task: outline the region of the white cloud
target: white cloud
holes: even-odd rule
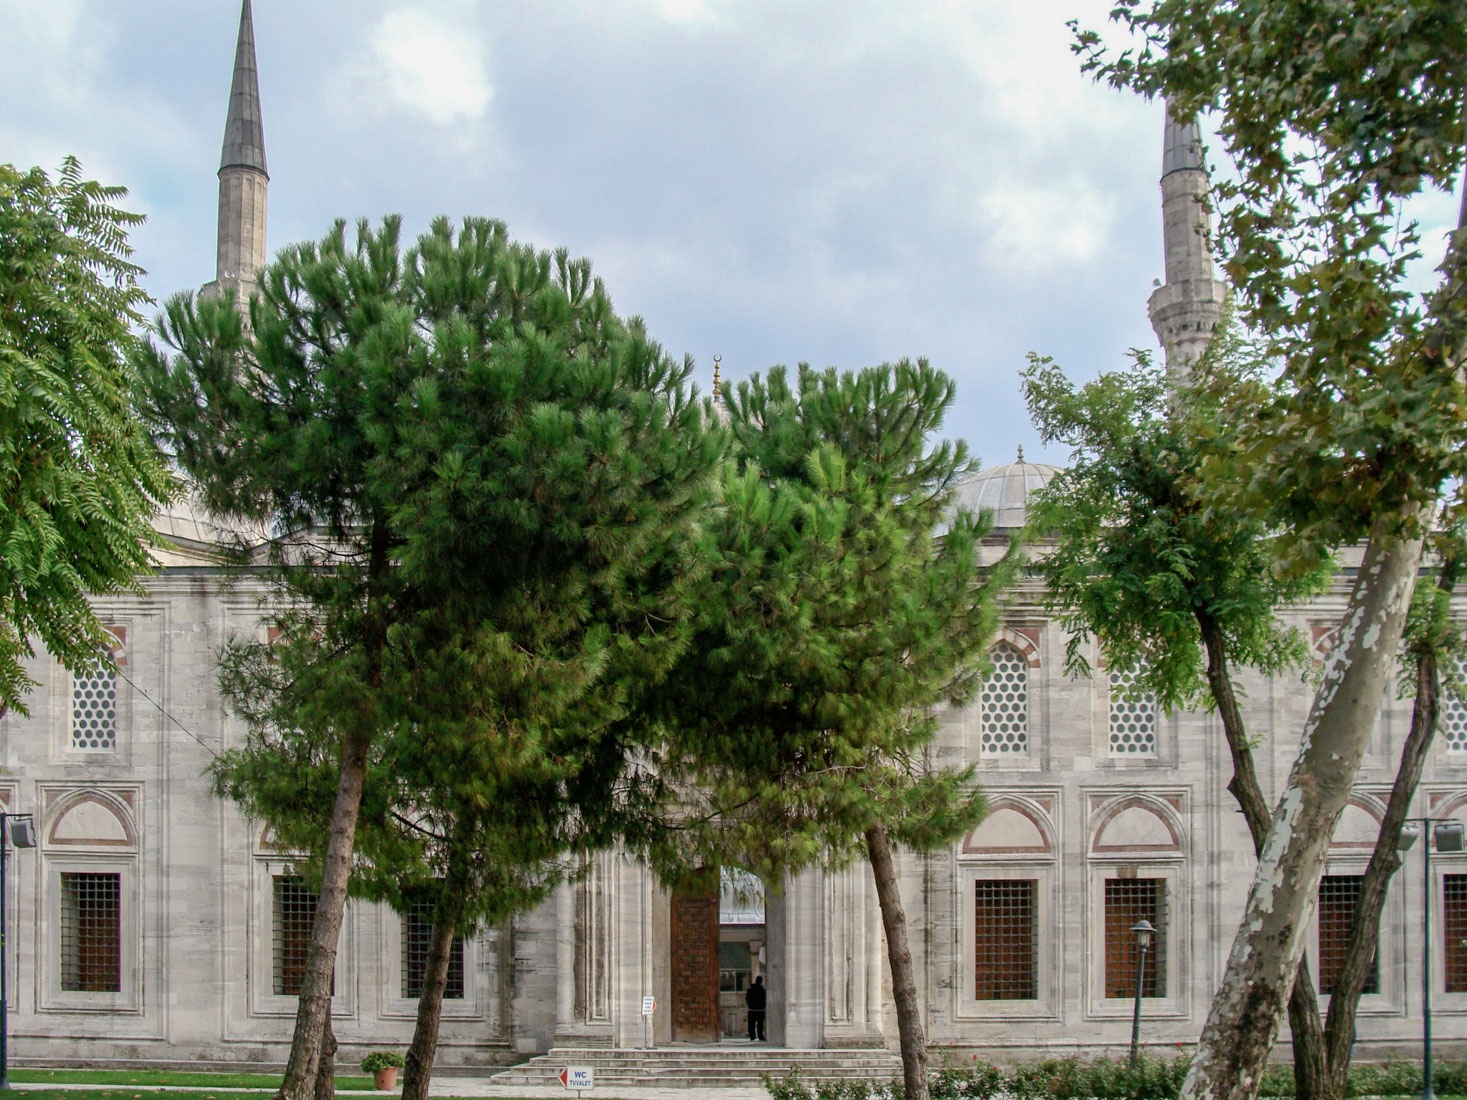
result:
[[[388,12],[379,23],[372,37],[372,51],[386,77],[390,93],[404,106],[419,113],[439,126],[476,121],[484,116],[493,93],[484,61],[482,45],[473,37],[428,14],[408,7]]]
[[[1025,187],[990,185],[978,204],[989,219],[990,238],[997,247],[988,259],[1016,273],[1039,275],[1050,270],[1096,260],[1108,239],[1115,216],[1112,205],[1103,195],[1089,188]]]

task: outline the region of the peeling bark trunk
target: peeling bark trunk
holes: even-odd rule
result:
[[[427,1100],[440,1029],[443,998],[446,986],[456,925],[455,920],[440,911],[433,927],[425,968],[424,983],[419,995],[417,1019],[414,1034],[406,1056],[402,1100]]]
[[[905,1100],[929,1100],[926,1046],[904,913],[889,840],[884,827],[880,823],[869,826],[865,834],[867,852],[872,869],[886,937],[897,1019],[903,1071]]]
[[[314,1086],[314,1100],[334,1100],[335,1096],[334,1078],[335,1068],[335,1057],[338,1047],[328,1011],[322,1037],[321,1053],[317,1069]]]
[[[1227,787],[1237,801],[1249,829],[1256,859],[1261,853],[1271,825],[1267,804],[1259,783],[1248,738],[1227,663],[1226,641],[1219,625],[1209,613],[1198,608],[1195,615],[1208,658],[1207,674],[1210,691],[1216,704],[1233,765],[1233,775]],[[1307,959],[1301,958],[1289,999],[1288,1016],[1292,1035],[1296,1100],[1324,1100],[1329,1077],[1323,1028]]]
[[[1395,524],[1417,522],[1421,509],[1412,503],[1376,522],[1344,616],[1338,646],[1330,657],[1304,729],[1299,753],[1275,812],[1228,962],[1181,1094],[1182,1100],[1254,1100],[1297,972],[1330,838],[1355,780],[1402,632],[1422,548],[1420,537],[1402,537]]]
[[[1347,1095],[1347,1076],[1353,1044],[1358,1003],[1376,953],[1381,919],[1390,880],[1403,863],[1397,847],[1434,735],[1440,708],[1440,678],[1436,651],[1425,648],[1416,655],[1415,688],[1412,721],[1372,855],[1361,884],[1342,967],[1331,996],[1325,1032],[1325,1041],[1330,1075],[1328,1100],[1339,1100]],[[1444,567],[1437,586],[1449,594],[1454,587],[1455,569],[1449,564]]]

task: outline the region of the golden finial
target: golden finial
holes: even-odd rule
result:
[[[1023,447],[1020,443],[1017,450],[1017,463],[1022,464],[1024,461]]]
[[[713,374],[713,398],[715,402],[721,402],[721,355],[714,355],[713,360],[714,365]]]

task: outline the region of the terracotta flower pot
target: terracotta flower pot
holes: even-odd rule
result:
[[[399,1067],[389,1066],[376,1071],[374,1078],[375,1087],[379,1090],[391,1090],[396,1089]]]

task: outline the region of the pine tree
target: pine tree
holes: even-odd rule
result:
[[[1010,563],[986,572],[980,563],[983,522],[953,504],[957,484],[971,466],[964,444],[931,441],[953,399],[953,382],[925,363],[901,363],[849,373],[800,368],[794,389],[782,368],[740,384],[727,415],[735,446],[707,537],[713,562],[695,636],[652,706],[672,732],[661,767],[668,782],[679,784],[683,812],[670,847],[654,854],[667,875],[724,861],[748,868],[772,883],[818,861],[837,865],[863,854],[872,868],[887,939],[908,1098],[927,1097],[925,1041],[892,848],[931,850],[972,828],[986,811],[969,766],[942,766],[932,759],[933,707],[964,701],[979,678],[979,661],[995,627],[994,593],[1001,589]]]
[[[399,221],[390,217],[378,229],[361,222],[351,244],[341,222],[321,241],[289,247],[267,268],[246,319],[233,298],[171,300],[144,366],[153,420],[214,512],[272,523],[273,638],[236,640],[225,656],[223,691],[249,727],[248,741],[219,765],[217,783],[298,842],[311,825],[330,824],[316,861],[320,890],[283,1097],[302,1100],[310,1094],[329,1020],[332,969],[359,821],[394,817],[451,845],[459,805],[512,809],[518,785],[547,785],[567,801],[592,792],[577,776],[615,774],[627,745],[600,733],[623,712],[631,683],[666,666],[680,645],[683,602],[698,574],[687,549],[721,444],[687,387],[690,365],[667,358],[636,321],[621,322],[587,264],[511,242],[502,223],[470,217],[457,230],[441,219],[405,253],[399,246]],[[456,874],[454,862],[383,842],[378,859],[401,858],[422,883]],[[520,852],[499,845],[481,853],[495,882],[518,882]],[[446,919],[471,923],[491,910],[466,896],[467,910]],[[522,854],[533,864],[557,844],[551,818],[546,841]],[[380,768],[406,788],[372,780]],[[565,814],[597,810],[568,801]],[[291,803],[305,783],[312,801]]]

